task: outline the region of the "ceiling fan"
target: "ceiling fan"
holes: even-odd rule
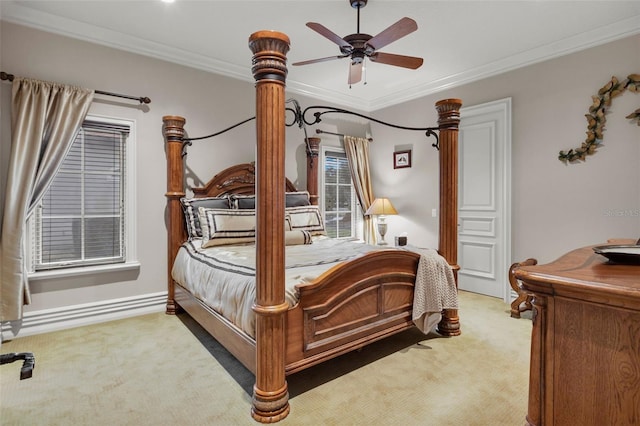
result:
[[[348,0],[351,6],[357,9],[357,32],[346,36],[342,38],[321,24],[308,21],[307,26],[338,45],[341,51],[341,55],[309,60],[293,63],[294,66],[305,65],[349,57],[351,62],[348,80],[349,85],[354,84],[361,81],[364,61],[366,57],[375,62],[412,69],[417,69],[424,63],[422,58],[379,52],[379,49],[417,30],[417,23],[408,17],[404,17],[375,36],[360,33],[360,9],[367,5],[368,0]]]

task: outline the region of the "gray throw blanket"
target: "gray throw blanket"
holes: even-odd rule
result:
[[[443,309],[458,309],[457,289],[452,269],[444,258],[436,250],[406,246],[408,250],[420,254],[420,258],[416,278],[414,295],[412,319],[418,328],[425,334],[429,333],[438,323],[441,319],[441,313]]]

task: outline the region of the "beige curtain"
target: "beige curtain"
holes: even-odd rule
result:
[[[357,196],[364,213],[374,201],[370,175],[369,156],[369,140],[350,136],[344,136],[344,142],[345,150],[350,167],[352,179]],[[364,215],[364,240],[369,244],[375,244],[377,239],[373,219],[369,216]]]
[[[0,240],[0,279],[0,321],[18,320],[22,318],[23,305],[29,303],[30,299],[24,255],[24,235],[27,217],[46,191],[57,170],[67,153],[86,115],[93,98],[93,90],[78,88],[55,83],[27,79],[16,77],[13,82],[12,91],[12,143]]]

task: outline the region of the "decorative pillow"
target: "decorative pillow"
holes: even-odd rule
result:
[[[285,195],[285,207],[307,206],[311,205],[309,191],[299,191],[297,192],[287,192]]]
[[[295,231],[285,231],[285,245],[289,246],[290,245],[303,245],[312,244],[312,237],[310,232],[305,230],[299,230]]]
[[[200,208],[199,209],[204,244],[203,242],[202,248],[228,244],[234,244],[251,242],[255,242],[255,237],[256,219],[254,210],[247,209],[243,210],[216,209]]]
[[[288,220],[293,231],[300,230],[304,230],[308,231],[313,235],[325,235],[325,229],[323,220],[318,205],[310,205],[308,206],[304,206],[285,208],[287,221]]]
[[[289,192],[285,193],[285,207],[307,206],[310,205],[310,196],[308,191],[300,191],[296,192]],[[231,195],[231,207],[238,209],[255,209],[255,195]]]
[[[230,209],[230,202],[227,196],[223,196],[221,197],[188,198],[184,197],[180,199],[183,209],[188,235],[190,239],[199,238],[203,237],[199,219],[199,207],[222,209]]]
[[[230,204],[232,208],[237,209],[255,209],[255,195],[244,195],[232,194],[230,197]]]

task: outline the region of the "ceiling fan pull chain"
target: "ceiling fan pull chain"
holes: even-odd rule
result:
[[[363,85],[366,85],[367,83],[367,76],[366,59],[366,55],[363,59],[363,68],[364,80]]]

